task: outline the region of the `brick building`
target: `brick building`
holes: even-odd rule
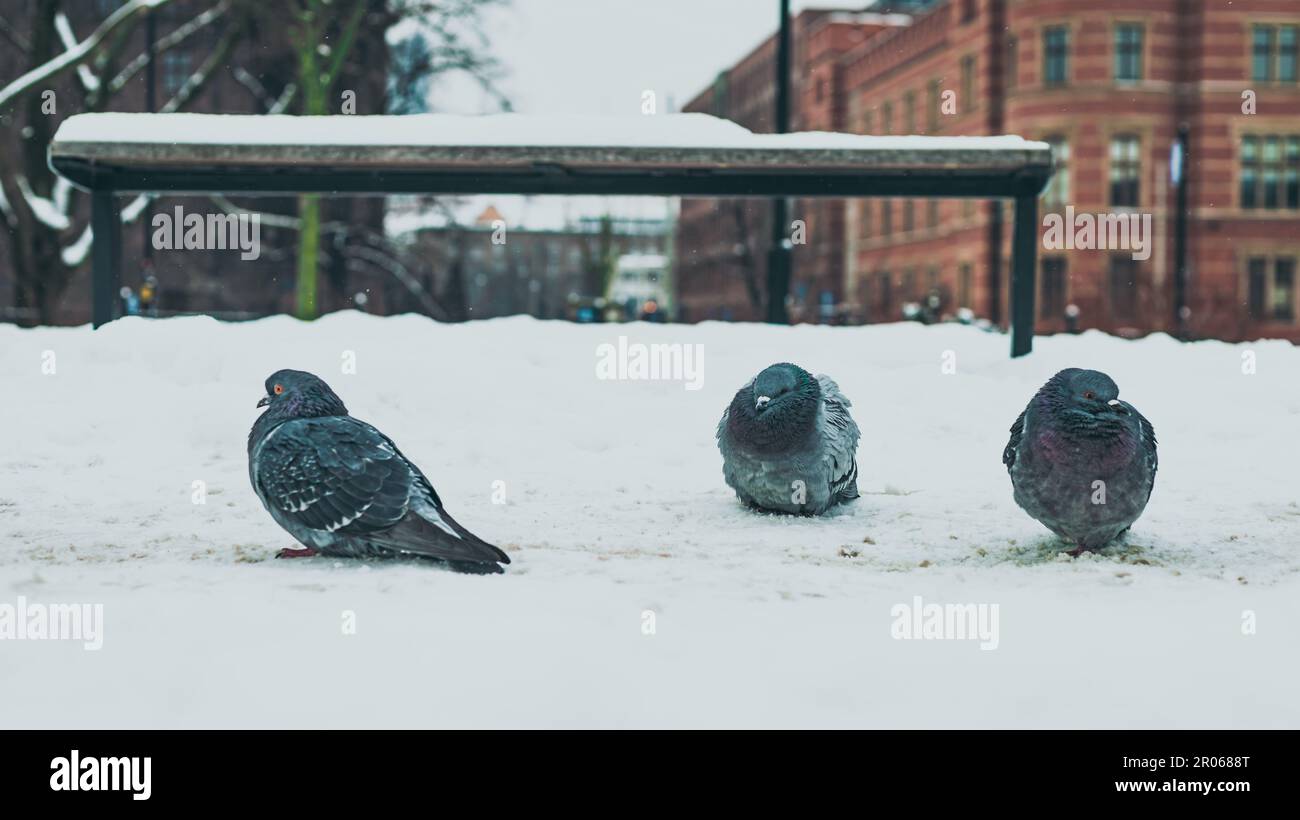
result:
[[[763,199],[683,199],[679,222],[677,284],[681,317],[691,321],[707,319],[756,320],[763,318],[768,248],[771,234],[771,204]],[[791,29],[791,129],[797,131],[836,131],[845,129],[842,56],[874,34],[909,21],[903,14],[807,8],[793,18]],[[790,313],[793,321],[819,321],[842,302],[844,275],[844,200],[794,200],[790,220],[801,220],[806,243],[794,246]],[[776,36],[772,35],[732,67],[720,73],[712,85],[685,105],[682,110],[728,118],[757,133],[774,131]]]
[[[946,0],[915,16],[910,24],[880,31],[837,57],[844,131],[869,134],[1020,135],[1053,143],[1059,168],[1041,200],[1043,214],[1151,215],[1150,257],[1135,260],[1132,249],[1040,249],[1038,323],[1040,333],[1064,330],[1067,305],[1078,307],[1078,326],[1128,334],[1178,330],[1175,300],[1175,188],[1170,175],[1170,155],[1180,124],[1188,129],[1190,149],[1186,177],[1188,208],[1185,332],[1192,337],[1240,339],[1268,336],[1300,341],[1296,281],[1300,252],[1300,85],[1297,81],[1297,34],[1300,30],[1300,4],[1289,0],[1001,0]],[[964,307],[1004,325],[1008,316],[1010,205],[978,200],[854,200],[845,207],[844,298],[855,321],[895,321],[905,304],[936,296],[945,315]],[[811,92],[806,84],[796,86],[804,108]]]

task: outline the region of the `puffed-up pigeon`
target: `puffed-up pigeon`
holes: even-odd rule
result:
[[[1010,439],[1003,454],[1018,505],[1053,532],[1076,545],[1071,554],[1100,549],[1130,528],[1143,512],[1152,492],[1158,464],[1154,426],[1131,405],[1118,399],[1119,389],[1111,378],[1100,371],[1071,368],[1057,373],[1038,391],[1010,429]]]
[[[253,426],[248,439],[249,473],[253,488],[275,521],[306,548],[282,551],[277,557],[323,555],[362,558],[411,556],[441,560],[458,572],[499,573],[510,560],[504,552],[478,538],[450,517],[426,476],[400,452],[392,441],[373,426],[350,416],[344,404],[325,382],[309,372],[280,369],[265,381],[266,394],[256,405],[267,408]]]
[[[719,421],[716,435],[722,455],[724,479],[744,504],[759,509],[794,514],[819,515],[838,503],[858,498],[856,452],[860,431],[849,413],[850,403],[833,380],[823,375],[815,376],[795,365],[781,362],[765,369],[738,391]]]

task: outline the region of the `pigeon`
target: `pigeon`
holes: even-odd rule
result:
[[[823,375],[815,376],[791,363],[779,363],[766,368],[737,392],[718,424],[716,436],[723,459],[724,479],[744,505],[757,509],[793,514],[820,515],[838,503],[858,498],[856,452],[860,431],[847,410],[851,406],[834,381]]]
[[[1129,403],[1118,400],[1119,389],[1111,378],[1100,371],[1071,368],[1057,373],[1039,390],[1010,429],[1010,439],[1003,454],[1018,505],[1053,532],[1076,545],[1070,554],[1098,550],[1128,530],[1143,512],[1152,493],[1158,462],[1154,426]]]
[[[266,394],[256,406],[267,408],[252,427],[248,439],[249,473],[253,488],[275,521],[306,548],[283,550],[277,557],[304,557],[318,554],[354,558],[418,557],[439,560],[454,570],[478,574],[501,573],[511,559],[501,550],[481,540],[451,518],[427,478],[388,437],[369,424],[350,416],[344,404],[325,382],[309,372],[280,369],[265,381]]]

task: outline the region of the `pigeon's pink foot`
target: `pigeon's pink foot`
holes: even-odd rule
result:
[[[306,548],[298,549],[286,548],[279,551],[275,556],[277,559],[288,558],[295,558],[312,557],[319,554],[314,548]]]

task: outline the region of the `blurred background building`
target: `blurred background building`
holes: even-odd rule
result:
[[[794,120],[797,130],[835,129],[860,134],[1019,135],[1052,143],[1059,170],[1042,197],[1042,213],[1151,214],[1154,238],[1149,259],[1135,260],[1129,250],[1040,250],[1037,304],[1040,333],[1090,327],[1127,335],[1166,330],[1197,338],[1243,339],[1264,336],[1300,341],[1295,277],[1300,250],[1300,84],[1296,83],[1300,5],[1290,0],[1092,0],[947,0],[882,15],[805,9],[794,25]],[[933,318],[974,315],[1004,325],[1008,317],[1010,204],[984,201],[883,199],[796,205],[794,216],[808,221],[808,243],[794,248],[793,317],[807,321],[894,322],[924,304]],[[678,244],[680,300],[689,318],[760,318],[749,284],[762,284],[767,237],[763,204],[684,202]],[[686,108],[720,114],[760,131],[775,88],[770,63],[771,40],[720,76]],[[1171,163],[1181,126],[1187,134],[1185,265],[1182,311],[1178,302],[1176,179]],[[824,298],[834,298],[832,310],[815,309]]]
[[[483,207],[472,219],[456,220],[453,208],[390,213],[386,227],[414,266],[414,272],[427,292],[444,294],[443,308],[464,307],[446,318],[460,320],[519,314],[584,322],[633,320],[666,315],[672,306],[669,260],[673,221],[662,201],[622,198],[623,212],[598,217],[577,215],[554,209],[527,212],[521,197],[499,197],[495,200],[512,205],[505,214],[485,196],[460,205],[461,210]]]
[[[772,233],[770,204],[760,199],[684,199],[681,206],[678,251],[679,313],[688,321],[710,319],[757,321],[764,317],[768,243]],[[791,131],[842,131],[847,127],[842,56],[877,33],[911,23],[907,14],[806,8],[794,17],[791,28]],[[843,317],[845,201],[837,199],[797,200],[790,217],[802,221],[807,242],[794,245],[790,313],[792,321],[828,321]],[[776,39],[775,32],[735,65],[719,73],[712,84],[684,106],[683,111],[708,114],[732,120],[758,134],[774,131]],[[900,4],[910,9],[925,4]]]
[[[1059,169],[1041,198],[1043,214],[1150,214],[1150,257],[1135,260],[1130,249],[1040,250],[1037,303],[1040,333],[1093,328],[1131,336],[1161,330],[1193,338],[1300,338],[1296,278],[1300,255],[1300,82],[1296,81],[1300,3],[1291,0],[881,0],[835,8],[798,3],[792,22],[791,128],[879,135],[1019,135],[1051,142]],[[589,203],[556,216],[552,205],[526,206],[533,198],[325,198],[321,199],[318,312],[354,307],[377,313],[417,312],[452,321],[519,313],[571,320],[755,321],[764,318],[771,203],[743,199]],[[294,20],[287,7],[250,0],[172,0],[113,43],[106,59],[53,79],[54,111],[34,95],[0,109],[0,321],[78,323],[89,319],[88,201],[56,180],[45,165],[45,148],[62,118],[87,110],[301,113]],[[1009,313],[1010,204],[976,200],[818,199],[790,203],[793,273],[788,312],[794,322],[841,323],[957,319],[1005,326]],[[196,312],[237,319],[294,311],[300,201],[230,197],[129,201],[122,259],[135,310],[162,315]],[[352,92],[355,114],[428,111],[430,81],[451,70],[467,73],[491,94],[499,68],[482,39],[463,36],[462,26],[484,28],[477,0],[445,4],[466,16],[411,32],[385,0],[369,0],[337,86]],[[118,0],[0,0],[0,86],[81,41],[123,4]],[[755,0],[753,13],[774,31],[705,85],[681,108],[728,118],[758,133],[774,130],[777,2]],[[262,212],[261,259],[246,262],[230,251],[166,251],[150,247],[150,215],[180,206],[189,211]],[[336,18],[318,31],[327,52],[344,27]],[[610,20],[584,20],[583,25],[614,26],[621,5],[610,3]],[[151,68],[145,58],[149,40],[159,45]],[[1185,139],[1185,172],[1176,152]]]

